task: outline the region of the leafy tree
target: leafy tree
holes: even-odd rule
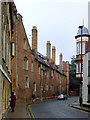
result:
[[[71,63],[69,65],[69,87],[70,91],[71,91],[75,90],[79,88],[79,83],[77,79],[76,78],[76,61],[75,63],[76,59],[74,55],[73,56],[71,59]]]

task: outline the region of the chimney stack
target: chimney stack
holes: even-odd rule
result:
[[[32,50],[35,50],[35,53],[37,53],[37,27],[35,26],[33,26],[32,31]]]
[[[62,72],[63,65],[62,61],[63,57],[62,53],[60,53],[60,72]]]
[[[56,52],[55,46],[52,46],[52,59],[55,64]]]
[[[50,61],[51,57],[51,46],[50,41],[47,41],[47,46],[46,44],[47,52],[46,50],[47,56],[47,57]]]

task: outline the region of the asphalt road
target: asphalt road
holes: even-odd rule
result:
[[[78,118],[80,119],[78,120],[83,120],[79,118],[89,118],[88,117],[88,113],[75,109],[72,108],[68,105],[72,102],[78,100],[78,97],[71,97],[73,98],[68,98],[68,100],[55,100],[47,101],[40,103],[35,103],[31,105],[30,106],[31,112],[33,116],[33,118],[72,118],[72,120],[74,120],[74,118]]]

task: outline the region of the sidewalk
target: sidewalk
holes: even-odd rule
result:
[[[28,104],[26,103],[16,103],[15,112],[11,112],[11,108],[9,108],[9,109],[5,116],[4,115],[5,120],[7,118],[31,118],[28,108]]]
[[[30,107],[31,104],[34,104],[32,102],[30,103],[16,103],[15,112],[11,112],[11,108],[10,106],[7,112],[3,118],[2,120],[4,120],[4,117],[6,119],[11,118],[9,119],[13,118],[17,118],[15,119],[20,118],[28,118],[26,119],[31,118],[32,118],[32,112],[29,107]],[[39,103],[42,101],[36,101],[35,104]],[[49,101],[54,100],[56,99],[48,99],[48,100]],[[42,102],[48,101],[47,100],[43,100]]]
[[[80,105],[78,101],[76,101],[72,103],[69,105],[73,108],[74,108],[85,111],[90,113],[90,107],[86,106],[87,107],[81,106]]]

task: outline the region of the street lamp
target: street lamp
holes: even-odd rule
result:
[[[43,68],[41,63],[41,74],[40,87],[40,98],[42,102],[42,92],[43,88],[42,84],[43,80]]]
[[[82,103],[82,96],[81,92],[82,86],[82,32],[83,26],[79,26],[79,27],[81,30],[81,75],[80,73],[81,77],[80,75],[81,79],[80,84],[80,90],[79,97],[80,107]]]

